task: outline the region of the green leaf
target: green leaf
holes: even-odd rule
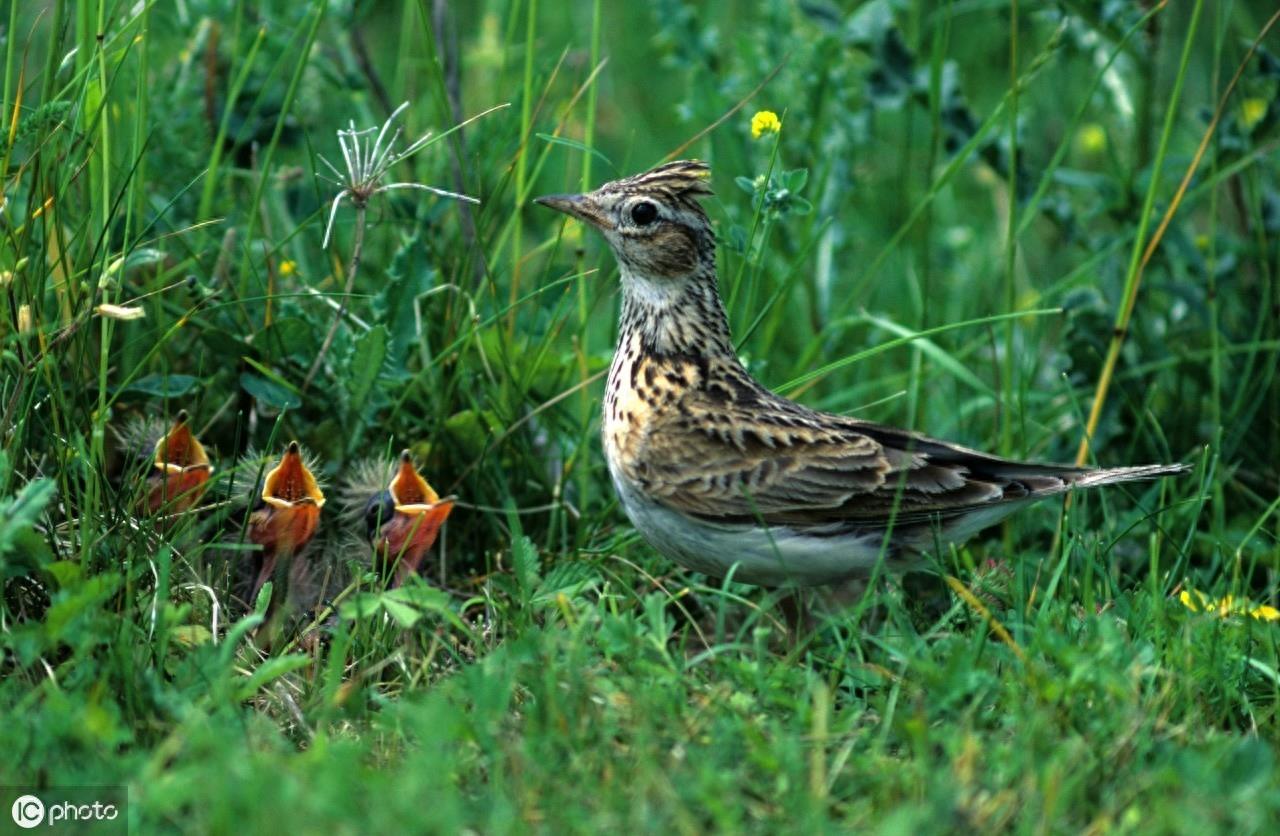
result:
[[[522,535],[514,540],[512,546],[512,559],[517,581],[526,596],[531,594],[539,582],[539,557],[536,546],[530,538]]]
[[[60,560],[49,563],[45,568],[53,577],[59,588],[66,588],[78,582],[83,574],[83,568],[79,562],[70,560]]]
[[[548,572],[544,580],[531,599],[531,603],[538,604],[554,603],[555,599],[562,594],[570,598],[578,596],[596,585],[598,578],[588,564],[582,562],[574,561],[557,563]]]
[[[362,592],[351,596],[339,606],[339,615],[341,619],[353,621],[364,619],[373,615],[382,608],[383,600],[380,594],[376,592]]]
[[[490,413],[467,409],[453,414],[446,419],[444,428],[449,440],[465,458],[474,459],[482,453],[493,433],[493,425],[497,418]]]
[[[166,255],[162,250],[151,248],[140,248],[128,254],[118,269],[119,275],[125,275],[141,267],[153,266],[164,262]]]
[[[121,575],[97,575],[78,584],[67,594],[52,604],[45,615],[43,629],[48,639],[55,642],[70,640],[69,627],[81,616],[93,616],[98,614],[100,603],[116,592],[122,581]]]
[[[311,657],[303,654],[290,654],[283,656],[268,659],[248,676],[237,690],[237,699],[246,700],[252,697],[267,684],[289,673],[309,666],[312,661]]]
[[[857,8],[849,17],[845,25],[845,37],[847,42],[853,45],[870,45],[878,41],[893,25],[893,10],[890,0],[872,0]]]
[[[179,374],[155,374],[145,376],[136,380],[124,387],[123,392],[134,392],[161,398],[176,398],[185,395],[194,389],[200,383],[199,379],[191,375]]]
[[[274,585],[272,581],[268,580],[262,586],[255,600],[254,610],[254,614],[260,617],[264,617],[269,606]]]
[[[865,319],[872,324],[902,338],[914,340],[914,346],[930,357],[940,366],[977,391],[994,398],[997,393],[969,369],[967,365],[957,360],[940,347],[936,342],[920,336],[918,332],[882,317],[866,314]]]
[[[215,328],[209,328],[201,331],[200,340],[207,346],[213,357],[223,358],[229,362],[234,362],[245,353],[259,354],[258,347],[246,342],[243,338]]]
[[[423,612],[409,605],[396,600],[388,595],[384,595],[381,600],[381,605],[396,623],[401,627],[406,629],[411,627],[422,618]]]
[[[26,484],[16,496],[9,499],[0,500],[0,557],[16,547],[17,540],[20,534],[32,531],[45,506],[50,502],[56,491],[54,481],[47,479],[37,479]]]
[[[197,624],[175,625],[169,632],[170,637],[179,644],[189,647],[210,643],[212,639],[212,634],[209,629],[202,625]]]
[[[301,406],[301,398],[293,391],[282,384],[252,373],[244,372],[239,377],[240,386],[248,393],[264,405],[280,410],[287,409],[295,409]]]
[[[377,325],[361,336],[352,349],[344,377],[351,404],[357,411],[361,410],[368,401],[387,355],[390,333],[384,325]]]
[[[436,272],[425,260],[426,251],[416,230],[396,251],[386,271],[388,279],[379,293],[372,299],[372,306],[378,320],[390,330],[389,355],[398,359],[418,338],[418,325],[415,309],[416,300],[435,286]]]
[[[318,350],[318,341],[312,325],[300,317],[285,317],[277,320],[259,332],[254,339],[255,345],[274,357],[292,357],[305,358],[309,361],[314,358],[314,352]]]
[[[535,133],[538,138],[551,144],[565,146],[581,152],[589,154],[599,159],[616,172],[616,167],[610,159],[597,150],[586,145],[578,141],[563,137],[542,133]]]
[[[423,582],[406,584],[388,592],[383,596],[384,600],[391,599],[423,609],[441,611],[450,611],[450,596],[442,590],[431,586]]]

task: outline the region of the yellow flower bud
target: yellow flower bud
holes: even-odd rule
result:
[[[1107,144],[1107,135],[1105,129],[1097,123],[1089,123],[1081,126],[1077,134],[1076,139],[1079,149],[1086,154],[1097,154],[1104,150]]]
[[[758,139],[767,134],[775,134],[780,132],[782,125],[776,113],[768,110],[763,110],[757,112],[751,119],[751,133],[753,138]]]
[[[1240,122],[1245,131],[1249,132],[1266,116],[1268,109],[1268,103],[1264,98],[1252,97],[1242,101],[1240,108]]]

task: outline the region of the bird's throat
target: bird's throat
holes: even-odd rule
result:
[[[733,357],[732,343],[725,311],[717,289],[714,268],[698,275],[682,279],[650,278],[624,269],[622,275],[623,298],[621,308],[618,347],[638,345],[643,354],[662,356],[678,355],[706,357]]]

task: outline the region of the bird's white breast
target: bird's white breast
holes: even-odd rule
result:
[[[633,525],[655,549],[686,568],[720,578],[732,571],[734,580],[765,586],[797,585],[804,586],[822,585],[870,575],[881,555],[880,536],[846,534],[823,536],[805,534],[786,527],[764,528],[752,525],[710,523],[695,519],[665,507],[644,494],[618,471],[611,459],[610,470],[618,496]]]

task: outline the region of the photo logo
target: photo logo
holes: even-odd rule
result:
[[[19,828],[41,832],[46,828],[55,828],[57,832],[66,832],[68,827],[87,826],[92,833],[127,835],[127,789],[123,787],[107,787],[43,788],[27,787],[0,788],[0,799],[14,798],[10,807],[11,818]]]
[[[13,803],[11,809],[11,815],[14,822],[20,827],[26,829],[34,828],[44,820],[45,808],[43,802],[37,797],[29,794],[18,797]]]

